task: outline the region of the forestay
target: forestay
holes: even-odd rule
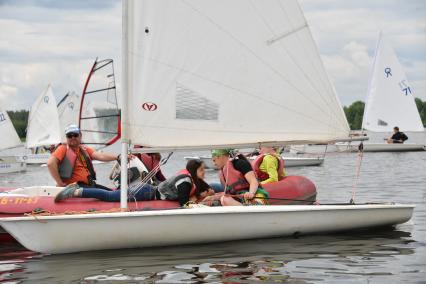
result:
[[[0,140],[0,150],[21,146],[22,144],[18,135],[6,111],[1,110],[0,108],[0,133],[2,134],[2,138]]]
[[[414,100],[413,91],[410,85],[395,53],[385,37],[380,34],[376,50],[376,53],[371,73],[362,126],[364,129],[377,132],[391,132],[394,126],[398,126],[403,131],[425,131]]]
[[[57,105],[60,123],[60,131],[62,135],[62,140],[65,141],[65,129],[68,125],[73,124],[78,125],[79,119],[80,101],[81,97],[74,92],[68,92]]]
[[[86,82],[81,100],[79,118],[79,122],[82,133],[83,144],[88,144],[96,148],[101,148],[112,144],[120,138],[120,113],[117,102],[114,70],[113,65],[113,59],[100,60],[102,61],[95,60]]]
[[[43,91],[33,104],[30,111],[28,122],[26,144],[26,148],[33,148],[41,146],[47,146],[57,144],[61,142],[61,136],[58,112],[56,100],[53,94],[51,85],[49,84],[45,91]]]
[[[128,119],[124,122],[128,128],[128,137],[132,143],[150,147],[169,147],[214,146],[265,142],[312,141],[324,142],[348,137],[349,128],[338,98],[326,72],[304,16],[296,0],[279,1],[211,0],[200,1],[194,0],[177,1],[173,0],[148,0],[144,1],[129,1],[127,21],[127,55],[128,91]]]

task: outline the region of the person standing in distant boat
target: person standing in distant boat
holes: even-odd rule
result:
[[[394,133],[391,138],[389,138],[387,139],[387,143],[391,144],[394,143],[399,143],[401,144],[405,142],[408,138],[405,133],[399,131],[399,127],[395,126],[393,129]]]
[[[285,176],[284,161],[281,157],[277,152],[275,147],[260,147],[260,153],[257,157],[252,163],[253,170],[254,170],[259,180],[262,185],[267,183],[276,182],[283,179]]]
[[[56,186],[61,187],[74,183],[87,187],[99,187],[108,189],[110,188],[97,184],[96,183],[96,174],[91,160],[97,160],[106,162],[110,161],[119,160],[120,155],[98,152],[89,147],[81,145],[81,132],[78,126],[72,124],[65,128],[65,131],[67,142],[57,147],[55,151],[51,155],[47,163],[48,169],[51,175],[56,182]]]

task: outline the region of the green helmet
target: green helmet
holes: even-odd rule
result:
[[[211,153],[212,157],[216,157],[224,155],[230,155],[233,150],[234,149],[215,149],[211,151]]]

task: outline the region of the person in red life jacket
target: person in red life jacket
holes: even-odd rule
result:
[[[80,130],[77,125],[69,125],[65,130],[67,143],[59,146],[56,149],[51,155],[47,162],[48,170],[59,188],[76,182],[82,186],[91,187],[100,187],[108,189],[109,188],[96,184],[96,174],[92,162],[94,160],[105,161],[105,162],[117,160],[120,155],[98,152],[91,148],[81,144],[82,135]]]
[[[249,161],[241,154],[231,158],[232,149],[218,149],[212,151],[212,158],[215,165],[219,170],[219,176],[221,183],[224,187],[224,194],[221,199],[222,206],[236,206],[246,204],[266,204],[268,193],[261,188]],[[226,195],[233,195],[231,197]]]
[[[155,184],[157,185],[162,182],[166,180],[165,176],[163,174],[159,165],[161,161],[161,157],[162,158],[160,153],[135,153],[134,155],[141,160],[149,172],[153,171],[155,168],[156,172],[155,176],[153,179]],[[136,145],[133,147],[137,148],[141,148],[141,146]]]
[[[261,184],[264,184],[274,182],[281,180],[285,177],[284,161],[279,154],[277,154],[275,147],[261,147],[259,156],[255,159],[252,163],[253,168]]]
[[[190,201],[195,202],[201,202],[206,196],[215,194],[214,192],[204,180],[205,176],[205,165],[200,159],[191,159],[187,161],[186,169],[181,170],[173,176],[169,178],[158,186],[158,190],[161,199],[174,200],[178,200],[181,206],[184,205]]]

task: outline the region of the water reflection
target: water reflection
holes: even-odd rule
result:
[[[410,232],[389,229],[385,231],[351,232],[353,233],[325,236],[307,236],[296,239],[290,238],[279,238],[176,247],[91,252],[62,255],[41,255],[28,252],[15,245],[11,245],[7,248],[2,248],[0,252],[0,281],[20,281],[26,279],[36,282],[52,283],[74,281],[82,283],[94,283],[100,281],[175,283],[195,283],[210,282],[233,283],[297,281],[297,283],[314,282],[318,280],[335,281],[343,280],[350,276],[367,277],[374,275],[378,277],[398,277],[399,273],[408,272],[407,268],[400,267],[395,258],[414,253]]]

